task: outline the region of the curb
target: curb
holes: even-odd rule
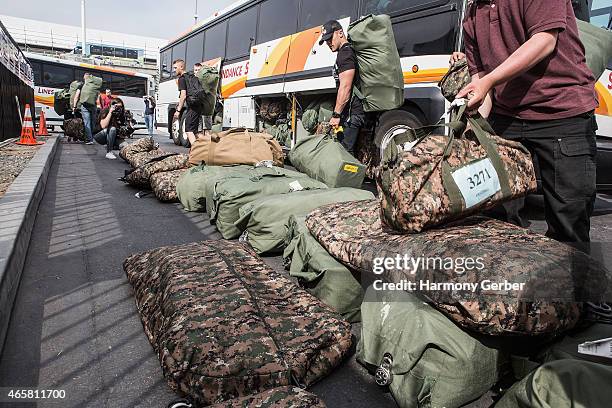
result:
[[[50,137],[10,186],[0,201],[0,356],[2,352],[9,324],[15,298],[18,289],[27,252],[39,205],[44,194],[49,171],[59,144],[59,137]]]

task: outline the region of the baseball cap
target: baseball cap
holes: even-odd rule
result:
[[[320,42],[319,40],[319,45],[321,45],[328,40],[332,38],[333,34],[335,31],[343,29],[343,28],[338,21],[334,20],[330,20],[323,25],[321,34],[322,36]]]

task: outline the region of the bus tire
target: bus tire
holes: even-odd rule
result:
[[[382,141],[388,134],[409,128],[416,128],[424,126],[419,118],[414,114],[405,110],[399,109],[385,112],[379,117],[377,126],[376,126],[374,138],[376,146],[380,147]]]

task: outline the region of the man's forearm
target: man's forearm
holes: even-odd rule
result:
[[[502,84],[527,71],[536,65],[552,53],[556,47],[557,39],[557,31],[552,32],[542,32],[534,35],[493,71],[486,75],[483,79],[489,82],[492,87]]]
[[[344,109],[346,105],[349,101],[351,93],[351,86],[349,85],[343,85],[341,84],[338,91],[336,103],[334,111],[338,113],[341,113]]]
[[[182,111],[186,98],[187,97],[181,96],[178,103],[177,108],[178,111]]]

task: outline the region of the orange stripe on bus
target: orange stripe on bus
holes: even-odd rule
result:
[[[222,94],[223,98],[227,98],[240,90],[245,88],[246,84],[246,77],[241,78],[241,79],[234,81],[226,86],[222,86]]]
[[[605,86],[600,82],[596,82],[595,89],[598,95],[599,101],[599,107],[595,111],[596,114],[604,115],[608,116],[612,116],[612,96]]]
[[[425,82],[439,82],[440,80],[449,69],[425,69],[419,71],[415,73],[411,72],[404,72],[403,75],[405,84],[411,84]]]
[[[49,106],[54,106],[54,97],[52,96],[47,97],[41,96],[35,96],[35,102],[41,104],[43,104]]]
[[[268,56],[268,58],[264,67],[260,72],[258,78],[263,78],[271,76],[284,74],[286,70],[289,51],[291,41],[291,37],[287,36],[280,41],[280,42]]]
[[[299,72],[304,70],[306,63],[311,51],[319,37],[321,28],[319,27],[315,27],[311,29],[304,31],[292,36],[292,39],[290,47],[290,56],[286,72],[289,73]]]

